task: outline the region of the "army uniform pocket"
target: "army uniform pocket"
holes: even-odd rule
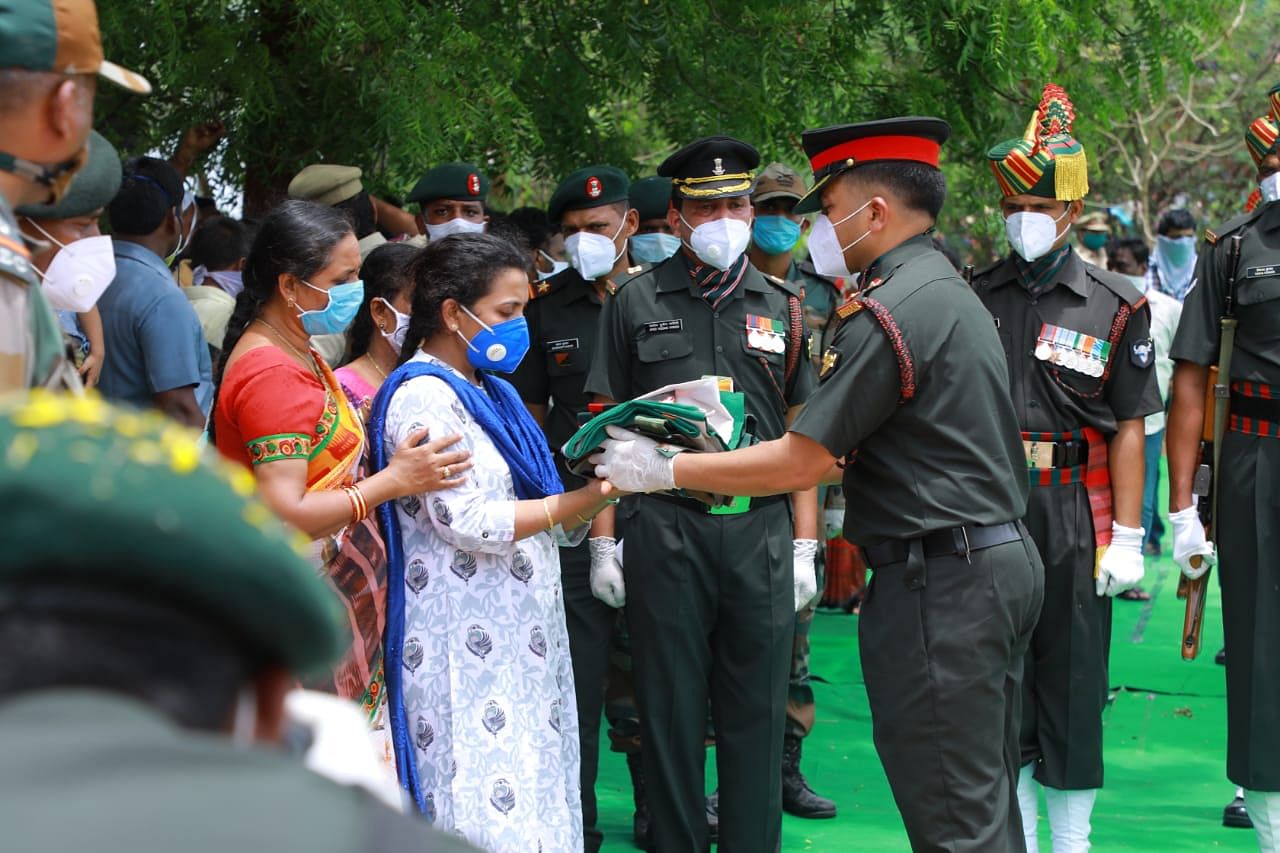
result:
[[[587,358],[578,338],[547,341],[544,345],[547,372],[549,376],[556,377],[580,374],[585,373],[587,369]]]
[[[650,364],[683,358],[693,353],[693,344],[684,332],[665,332],[644,335],[636,340],[636,352],[639,362]]]

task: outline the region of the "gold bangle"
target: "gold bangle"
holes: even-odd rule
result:
[[[368,507],[363,495],[357,486],[347,486],[342,489],[347,496],[352,509],[352,523],[357,523],[368,517]]]
[[[584,518],[581,514],[575,514],[579,521],[585,524],[590,524],[592,520],[588,518]]]
[[[555,525],[555,524],[546,496],[541,501],[547,520],[547,530],[550,531]]]

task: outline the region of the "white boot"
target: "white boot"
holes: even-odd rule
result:
[[[1027,853],[1038,853],[1037,821],[1038,817],[1038,791],[1040,786],[1033,778],[1035,762],[1031,762],[1022,767],[1019,774],[1017,789],[1018,803],[1021,815]]]
[[[1245,790],[1244,797],[1249,816],[1253,823],[1261,853],[1275,853],[1280,850],[1277,845],[1280,841],[1280,793]]]
[[[1086,853],[1090,848],[1089,838],[1091,830],[1090,818],[1098,790],[1061,790],[1045,787],[1044,790],[1053,843],[1053,853]]]

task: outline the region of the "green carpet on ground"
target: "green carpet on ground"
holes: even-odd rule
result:
[[[1216,581],[1211,585],[1201,657],[1185,663],[1178,654],[1184,605],[1176,599],[1176,566],[1167,558],[1148,558],[1145,586],[1154,596],[1150,603],[1115,602],[1111,670],[1114,699],[1105,714],[1106,787],[1100,792],[1094,812],[1092,841],[1094,851],[1156,851],[1257,850],[1253,831],[1223,828],[1220,814],[1234,791],[1225,778],[1225,706],[1223,669],[1213,662],[1222,640],[1221,617]],[[871,740],[870,716],[857,655],[857,617],[820,611],[814,622],[812,670],[822,681],[815,681],[819,720],[805,747],[803,769],[816,790],[837,800],[840,815],[834,820],[809,821],[783,816],[783,851],[907,851],[907,840]],[[631,850],[631,789],[622,755],[603,753],[597,790],[607,853]],[[1042,801],[1039,829],[1041,851],[1051,850]],[[714,754],[708,759],[708,791],[714,786]]]

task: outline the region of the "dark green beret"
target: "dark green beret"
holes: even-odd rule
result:
[[[759,152],[752,146],[729,136],[713,136],[696,140],[668,157],[657,169],[658,174],[672,179],[675,190],[682,197],[695,200],[717,199],[749,195],[754,187],[754,170],[760,162]]]
[[[627,175],[616,167],[605,165],[593,165],[573,172],[561,182],[553,194],[548,205],[548,218],[554,223],[559,221],[563,213],[570,210],[590,208],[614,203],[627,201],[630,188],[630,181]]]
[[[116,149],[96,131],[91,131],[88,142],[88,158],[81,170],[75,174],[65,195],[56,203],[24,205],[15,209],[16,214],[30,218],[52,220],[73,218],[86,215],[105,207],[114,197],[122,184],[122,165]]]
[[[438,166],[425,173],[408,195],[406,202],[423,204],[439,199],[484,201],[489,189],[489,180],[476,165],[468,163],[450,163]]]
[[[265,659],[300,674],[320,672],[345,651],[339,602],[306,558],[308,540],[286,526],[256,497],[253,474],[218,458],[212,449],[200,447],[198,435],[159,415],[116,408],[95,395],[80,397],[37,391],[28,396],[10,396],[0,404],[0,530],[0,587],[22,581],[63,579],[159,597],[207,616]]]
[[[672,186],[671,178],[657,176],[651,176],[639,180],[632,184],[629,197],[631,207],[635,208],[641,221],[653,219],[665,219],[670,203]]]

